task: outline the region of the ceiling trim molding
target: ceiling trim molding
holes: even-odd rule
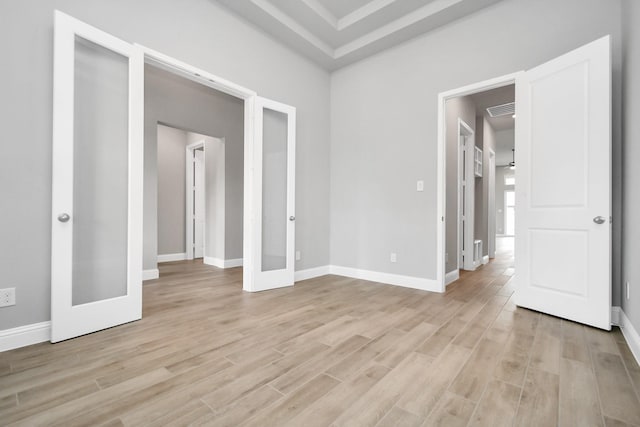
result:
[[[335,52],[333,48],[302,26],[294,19],[279,9],[268,0],[251,0],[254,4],[285,26],[303,38],[308,42],[331,58],[335,58]]]
[[[345,16],[337,20],[336,30],[340,31],[366,18],[384,8],[397,1],[395,0],[373,0]]]
[[[222,4],[244,17],[303,55],[308,57],[328,70],[334,70],[367,57],[417,36],[452,22],[503,0],[330,0],[215,0],[211,0]]]
[[[464,0],[436,0],[415,11],[385,25],[376,30],[335,49],[334,59],[337,59],[362,48],[381,39],[397,32],[409,26],[457,4]]]
[[[310,9],[323,19],[334,28],[338,30],[338,18],[335,16],[317,0],[302,0],[302,2],[306,4]]]

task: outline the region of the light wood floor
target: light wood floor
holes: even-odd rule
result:
[[[640,425],[640,371],[618,329],[608,333],[513,306],[512,257],[508,247],[503,247],[497,259],[476,272],[465,274],[442,295],[332,276],[300,282],[294,288],[253,294],[241,293],[241,269],[223,271],[190,261],[161,265],[161,278],[144,285],[144,318],[140,321],[54,345],[45,343],[0,354],[0,425],[118,426],[122,425],[335,426],[527,425],[534,426]]]

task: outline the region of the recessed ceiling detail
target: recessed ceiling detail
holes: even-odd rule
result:
[[[300,52],[314,60],[328,69],[333,70],[368,56],[451,22],[501,0],[215,0]]]

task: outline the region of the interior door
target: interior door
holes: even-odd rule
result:
[[[194,216],[193,220],[194,234],[193,238],[194,252],[194,258],[204,258],[205,214],[205,149],[203,145],[202,149],[193,150],[194,160],[193,164],[194,168],[193,196],[193,205]]]
[[[52,343],[142,318],[142,239],[143,107],[143,54],[133,46],[62,13],[55,12],[52,204]]]
[[[611,83],[610,40],[608,36],[521,74],[516,83],[517,120],[516,125],[516,207],[516,287],[515,300],[517,305],[608,330],[611,326],[611,201]]]
[[[294,107],[256,96],[254,112],[255,123],[254,192],[254,256],[253,260],[254,272],[248,291],[260,291],[294,285],[295,221],[295,155],[296,111]]]

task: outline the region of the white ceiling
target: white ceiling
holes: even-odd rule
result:
[[[501,0],[214,0],[238,14],[281,41],[330,70],[334,70],[463,17]]]

